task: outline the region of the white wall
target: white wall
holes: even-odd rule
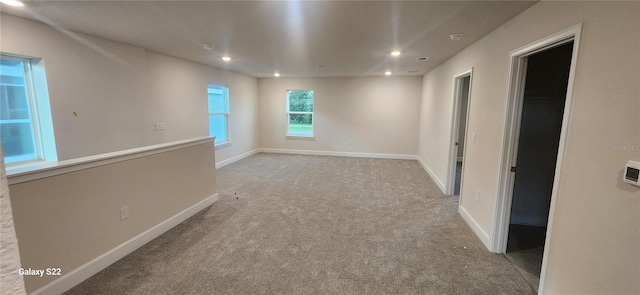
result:
[[[43,58],[46,72],[59,160],[63,160],[196,137],[208,136],[207,105],[207,84],[222,84],[230,86],[230,106],[232,114],[230,121],[230,135],[233,141],[232,145],[217,150],[217,160],[221,161],[257,148],[257,79],[250,77],[151,52],[141,48],[82,34],[56,29],[47,25],[2,13],[0,20],[0,52]],[[154,122],[166,122],[167,130],[155,131]]]
[[[229,85],[230,116],[229,121],[229,138],[232,142],[230,146],[221,147],[216,149],[216,160],[220,162],[243,153],[254,150],[258,147],[257,118],[257,90],[258,84],[256,78],[217,69],[151,52],[147,52],[147,60],[151,85],[151,96],[155,100],[154,104],[149,106],[148,111],[154,118],[148,120],[152,122],[166,122],[167,130],[160,132],[150,132],[154,135],[153,144],[158,143],[205,136],[209,135],[208,123],[207,94],[207,84]]]
[[[477,143],[468,143],[465,158],[465,175],[460,204],[477,223],[478,234],[491,238],[495,220],[498,176],[504,120],[508,62],[510,51],[581,22],[583,26],[574,87],[574,96],[567,140],[567,152],[560,181],[552,234],[549,238],[548,269],[546,284],[541,291],[548,294],[576,294],[605,293],[609,294],[640,293],[640,190],[620,182],[624,162],[630,159],[640,159],[640,153],[637,148],[640,144],[640,79],[640,2],[542,2],[533,6],[485,37],[464,50],[426,75],[423,81],[423,95],[420,124],[419,155],[435,174],[444,182],[448,173],[447,160],[453,102],[453,76],[473,67],[474,71],[470,101],[468,134],[477,133]],[[636,149],[612,150],[610,146],[635,145]],[[481,192],[478,203],[472,196],[477,189]]]
[[[354,77],[350,78],[285,78],[259,79],[259,95],[260,147],[266,148],[308,150],[415,155],[417,151],[418,128],[417,124],[419,116],[421,81],[420,77]],[[287,127],[286,104],[286,91],[290,89],[305,89],[314,90],[314,131],[315,139],[285,139]]]

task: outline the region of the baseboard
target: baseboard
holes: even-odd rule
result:
[[[445,186],[444,184],[435,174],[424,162],[419,156],[416,156],[417,161],[420,163],[423,168],[429,175],[432,178],[443,194],[447,194],[445,192]]]
[[[218,192],[162,222],[133,238],[119,245],[114,248],[66,274],[61,277],[31,293],[32,294],[61,294],[70,289],[127,255],[194,215],[216,202],[218,199]]]
[[[348,157],[375,158],[391,159],[414,160],[416,159],[416,155],[396,154],[368,153],[347,152],[331,151],[306,150],[286,149],[260,148],[258,152],[267,153],[293,154],[310,155],[329,156]]]
[[[466,210],[461,204],[458,211],[459,213],[470,227],[472,230],[481,241],[488,250],[491,251],[491,240],[488,234],[483,230],[482,229],[476,221]]]
[[[443,193],[445,192],[445,186],[442,182],[426,165],[419,156],[415,155],[397,154],[366,153],[346,152],[328,151],[306,150],[285,149],[263,148],[259,148],[257,152],[268,153],[293,154],[310,155],[335,156],[344,157],[378,158],[389,159],[417,160],[426,171]]]
[[[332,156],[347,157],[376,158],[411,160],[417,160],[426,171],[443,193],[445,192],[445,186],[441,180],[436,176],[422,160],[419,156],[415,155],[397,154],[366,153],[346,152],[328,151],[306,150],[285,149],[263,148],[259,148],[257,152],[268,153],[293,154],[312,155]]]
[[[216,169],[218,169],[243,159],[253,155],[259,152],[260,149],[254,149],[254,150],[241,154],[225,160],[216,163]]]

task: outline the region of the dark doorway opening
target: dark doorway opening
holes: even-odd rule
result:
[[[459,111],[457,127],[458,126],[456,143],[456,157],[454,189],[453,196],[459,196],[461,187],[463,163],[464,159],[464,152],[466,133],[468,106],[470,90],[471,75],[459,79],[460,86],[461,88],[459,92],[458,105]]]
[[[527,56],[526,61],[526,72],[519,130],[516,166],[511,168],[515,175],[506,253],[507,258],[514,264],[532,286],[537,290],[539,282],[554,179],[564,111],[573,47],[573,41]]]

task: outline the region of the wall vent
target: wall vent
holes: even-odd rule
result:
[[[430,58],[428,57],[419,57],[415,59],[418,61],[426,61]]]

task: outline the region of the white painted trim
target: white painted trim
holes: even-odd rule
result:
[[[458,146],[454,143],[458,141],[459,133],[458,134],[459,128],[461,105],[460,106],[461,101],[462,79],[468,76],[469,78],[469,87],[467,103],[467,108],[465,124],[465,132],[468,133],[469,117],[470,110],[469,110],[473,78],[473,66],[471,68],[453,77],[453,91],[451,124],[451,128],[449,144],[449,167],[445,192],[448,195],[453,195],[454,191],[456,173],[457,151]],[[463,163],[463,174],[461,178],[460,196],[462,196],[462,182],[464,175],[464,161]],[[466,140],[466,134],[465,137],[464,149],[467,147]],[[463,151],[463,158],[464,158],[465,149]],[[460,197],[460,203],[463,201]]]
[[[487,249],[491,250],[491,239],[488,234],[484,231],[473,217],[468,212],[461,204],[458,210],[459,213],[470,227],[472,230],[484,245]]]
[[[573,34],[573,48],[571,64],[569,74],[563,119],[561,130],[561,135],[559,141],[559,146],[556,164],[556,169],[554,177],[554,183],[553,187],[546,235],[545,242],[544,253],[549,253],[550,249],[552,232],[555,219],[555,211],[557,203],[559,191],[559,187],[562,182],[561,179],[564,163],[565,156],[567,152],[567,135],[571,121],[571,111],[573,108],[573,96],[575,76],[579,52],[579,48],[582,23],[569,28],[567,33]],[[548,259],[548,255],[543,255],[543,260],[541,268],[541,273],[539,287],[539,294],[544,294],[547,277]]]
[[[190,207],[158,224],[133,238],[121,244],[55,280],[30,294],[61,294],[72,288],[112,264],[149,242],[171,229],[182,222],[215,203],[219,199],[218,193],[214,194]]]
[[[445,186],[443,183],[428,166],[424,162],[419,156],[416,156],[416,159],[433,180],[442,192],[444,195],[445,193]]]
[[[285,149],[264,148],[260,148],[258,152],[269,153],[291,154],[312,155],[327,156],[350,157],[373,158],[395,159],[412,160],[416,159],[416,155],[396,154],[368,153],[347,152],[331,151],[307,150]]]
[[[290,139],[307,140],[315,140],[315,136],[311,135],[296,135],[286,134],[285,137],[286,139]]]
[[[548,254],[550,249],[552,232],[555,216],[555,212],[566,151],[566,140],[570,122],[573,99],[573,92],[582,24],[581,23],[536,41],[510,52],[510,56],[507,80],[506,107],[503,114],[504,124],[502,139],[502,147],[501,162],[499,168],[498,193],[495,206],[496,210],[493,235],[490,251],[498,253],[504,253],[506,249],[507,235],[513,186],[513,175],[509,172],[515,153],[513,141],[514,133],[520,127],[513,124],[519,110],[512,98],[516,96],[521,90],[518,84],[521,80],[520,76],[522,68],[522,59],[527,56],[540,51],[563,44],[563,42],[573,41],[573,50],[566,95],[565,105],[558,150],[548,223],[539,286],[539,295],[544,293],[547,278]]]
[[[225,160],[216,163],[216,169],[218,169],[243,159],[253,155],[259,152],[259,149],[254,149],[254,150],[241,154]]]
[[[232,143],[232,141],[228,140],[227,141],[216,143],[214,143],[215,148],[217,151],[217,149],[226,147],[231,145]]]
[[[15,184],[71,172],[82,170],[114,163],[171,151],[197,145],[213,143],[216,137],[202,137],[199,138],[177,141],[113,152],[62,161],[50,162],[39,162],[26,165],[11,167],[7,167],[7,175],[9,184]]]
[[[515,164],[515,154],[517,150],[518,139],[511,136],[518,136],[520,127],[521,108],[523,104],[524,86],[521,76],[526,73],[526,61],[511,55],[509,63],[508,78],[507,84],[508,86],[504,112],[503,116],[504,120],[504,126],[502,138],[502,149],[500,159],[498,188],[495,213],[493,239],[491,251],[497,253],[504,253],[506,249],[503,249],[506,244],[502,242],[507,240],[512,198],[508,194],[513,191],[513,187],[515,179],[509,169]],[[511,99],[516,96],[519,99]]]

